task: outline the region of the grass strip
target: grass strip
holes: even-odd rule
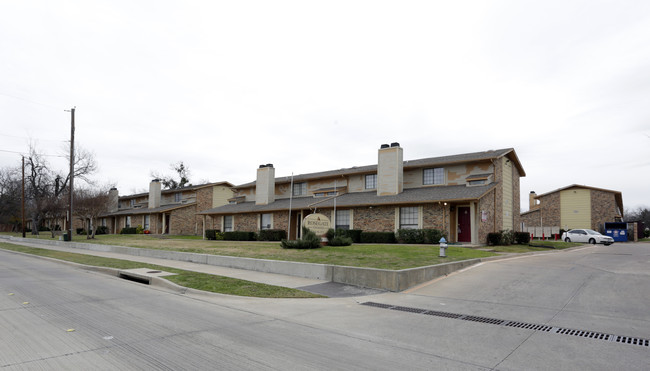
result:
[[[89,255],[23,246],[0,242],[0,248],[13,251],[68,261],[85,265],[121,269],[147,268],[153,270],[161,270],[172,273],[178,274],[164,278],[184,287],[205,291],[232,295],[265,298],[322,298],[323,296],[296,289],[259,283],[227,277],[182,270],[174,268],[118,259],[100,257]]]

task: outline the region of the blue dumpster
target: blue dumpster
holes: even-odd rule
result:
[[[627,229],[627,223],[623,222],[609,222],[604,224],[605,230],[605,234],[613,238],[615,242],[628,242]]]

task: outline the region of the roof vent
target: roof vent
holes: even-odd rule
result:
[[[394,147],[400,147],[400,144],[398,142],[394,142],[389,146]]]
[[[381,149],[389,148],[389,145],[387,144],[383,144],[380,146],[380,150]]]

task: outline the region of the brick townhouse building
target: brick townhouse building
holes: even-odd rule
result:
[[[529,195],[529,210],[521,214],[521,220],[525,227],[554,227],[565,229],[585,228],[602,231],[605,222],[612,222],[621,221],[623,217],[622,192],[583,185],[574,184],[562,188],[538,195],[532,190]]]
[[[520,178],[526,174],[513,148],[403,161],[403,147],[396,142],[378,149],[378,164],[276,178],[273,164],[261,165],[257,170],[256,181],[233,187],[234,194],[228,204],[199,212],[204,217],[204,229],[215,229],[223,231],[258,231],[264,229],[284,229],[292,240],[301,234],[301,221],[309,214],[319,212],[330,218],[333,226],[340,228],[382,232],[413,228],[433,228],[445,231],[450,241],[477,244],[485,243],[488,233],[505,229],[516,230],[520,224]]]
[[[154,234],[200,234],[202,229],[202,217],[196,216],[198,212],[227,204],[229,199],[233,196],[232,184],[228,182],[210,183],[176,189],[162,190],[160,180],[154,179],[150,184],[148,193],[119,196],[118,190],[114,188],[110,190],[108,212],[100,216],[98,221],[100,225],[108,227],[110,233],[120,233],[122,228],[140,226]]]

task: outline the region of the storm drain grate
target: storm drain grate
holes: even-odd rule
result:
[[[562,328],[558,328],[551,326],[492,318],[429,310],[419,308],[399,306],[373,302],[365,302],[360,304],[362,305],[379,308],[419,314],[484,323],[509,327],[527,329],[553,333],[561,335],[576,336],[591,339],[615,342],[625,344],[650,347],[650,340],[638,338],[614,335],[583,330]]]

